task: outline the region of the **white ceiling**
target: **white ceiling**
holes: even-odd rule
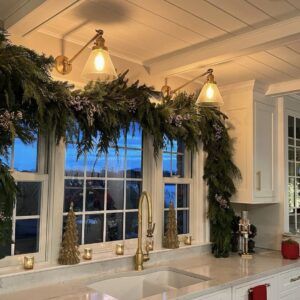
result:
[[[210,66],[214,68],[217,81],[221,84],[228,84],[244,80],[257,79],[268,84],[300,79],[300,0],[112,0],[51,0],[45,1],[31,0],[14,0],[6,1],[0,0],[0,19],[6,20],[10,27],[26,36],[29,32],[36,31],[82,45],[93,36],[95,29],[100,28],[104,30],[107,45],[113,55],[148,67],[153,74],[162,73],[172,76],[181,76],[188,79],[198,75]],[[12,21],[12,16],[16,10],[21,10],[25,6],[36,1],[31,17],[31,23],[24,17]]]

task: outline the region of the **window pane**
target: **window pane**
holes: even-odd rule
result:
[[[115,178],[124,177],[125,159],[125,153],[124,149],[119,149],[119,151],[117,154],[116,149],[112,148],[111,147],[108,151],[108,164],[107,168],[108,168],[107,176],[110,177]]]
[[[172,175],[175,176],[184,177],[184,156],[182,155],[172,154]]]
[[[135,181],[127,181],[126,184],[126,209],[137,209],[138,207],[138,203],[141,192],[141,182]]]
[[[109,180],[107,183],[107,210],[120,210],[124,209],[124,182],[120,180]]]
[[[121,240],[123,239],[123,213],[112,213],[107,215],[106,241],[110,241]]]
[[[38,252],[39,250],[39,219],[28,219],[26,220],[17,220],[16,222],[15,243],[15,255],[21,254]]]
[[[177,226],[178,234],[185,234],[189,232],[189,211],[187,210],[181,210],[177,211]]]
[[[87,180],[86,183],[86,210],[89,211],[97,211],[102,210],[104,209],[104,205],[105,185],[105,181],[103,180]]]
[[[296,163],[296,176],[300,176],[300,163]]]
[[[289,207],[294,207],[295,205],[295,178],[291,177],[289,178],[288,189],[288,195],[289,203]]]
[[[296,207],[300,207],[300,178],[296,178],[295,191],[295,197]]]
[[[76,145],[72,144],[67,144],[66,147],[65,166],[65,175],[68,176],[75,176],[75,177],[79,176],[83,176],[84,172],[84,155],[82,155],[77,159],[77,149]]]
[[[294,117],[290,116],[288,118],[288,137],[294,137]]]
[[[171,152],[172,150],[171,142],[165,135],[164,137],[164,146],[163,151],[167,152]]]
[[[136,212],[129,212],[127,213],[126,214],[126,229],[125,233],[126,235],[126,239],[128,239],[137,238],[138,234],[138,213]]]
[[[288,160],[293,161],[295,160],[295,148],[293,147],[289,147],[288,150]]]
[[[41,191],[41,183],[39,182],[18,182],[18,187],[19,191],[17,195],[16,208],[16,215],[19,216],[24,216],[39,215],[40,213]]]
[[[165,208],[169,208],[171,202],[173,202],[175,208],[176,206],[176,185],[174,184],[165,184],[164,199],[164,206]]]
[[[296,148],[296,161],[300,161],[300,148]]]
[[[142,147],[142,131],[138,123],[132,123],[129,130],[127,134],[127,147],[130,148],[136,148],[141,149]]]
[[[178,184],[177,187],[177,207],[181,208],[185,208],[189,207],[189,186],[185,184]]]
[[[166,177],[170,177],[171,175],[171,153],[163,153],[163,176]]]
[[[82,216],[76,216],[76,220],[78,235],[78,243],[81,244],[82,244]],[[63,234],[64,234],[67,221],[67,216],[64,216],[63,219]]]
[[[85,224],[85,242],[83,243],[87,244],[103,242],[103,234],[104,222],[104,218],[103,214],[99,215],[86,215]]]
[[[68,212],[72,201],[73,203],[74,211],[82,211],[83,207],[83,180],[71,180],[67,179],[66,181],[65,179],[65,184],[64,205],[64,212]]]
[[[37,170],[37,141],[35,141],[31,144],[25,144],[18,138],[15,139],[14,148],[14,169],[21,172],[36,172]]]
[[[97,151],[95,150],[90,152],[89,152],[86,157],[86,176],[89,177],[104,177],[105,175],[106,160],[104,154],[98,155]]]
[[[297,118],[296,121],[296,138],[299,139],[300,139],[300,119]]]
[[[295,176],[295,163],[289,162],[288,165],[289,166],[288,170],[289,176]]]
[[[168,214],[168,211],[164,211],[164,235],[166,235],[167,229]]]
[[[140,150],[129,150],[128,148],[127,153],[127,178],[141,178],[142,176],[142,151]]]

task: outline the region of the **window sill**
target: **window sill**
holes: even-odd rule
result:
[[[85,272],[78,272],[81,267],[84,268],[88,267],[92,269],[90,275],[96,275],[100,273],[107,273],[117,271],[133,270],[134,266],[133,258],[137,249],[124,249],[125,255],[116,255],[113,251],[109,252],[93,253],[93,260],[85,260],[81,259],[80,263],[75,265],[68,265],[50,264],[46,262],[42,262],[36,263],[33,270],[24,270],[22,265],[13,266],[0,268],[0,288],[2,280],[9,277],[18,276],[18,275],[23,276],[29,275],[29,278],[35,274],[41,274],[48,271],[55,272],[67,271],[66,279],[74,279],[74,277],[82,277],[86,276]],[[145,263],[146,266],[152,266],[158,263],[174,259],[178,259],[182,254],[182,257],[191,256],[210,252],[210,243],[195,243],[191,245],[183,245],[176,249],[168,249],[164,248],[151,251],[150,256],[151,258],[149,262]],[[105,269],[98,266],[106,263],[108,267],[110,264],[114,266],[107,271]],[[67,277],[70,272],[73,276]],[[55,275],[50,278],[54,279]],[[73,275],[72,269],[74,269],[74,273]]]

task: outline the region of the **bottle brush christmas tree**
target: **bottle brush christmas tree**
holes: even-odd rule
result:
[[[63,235],[63,239],[61,245],[58,261],[59,264],[66,265],[78,264],[80,261],[80,253],[78,249],[79,248],[78,241],[78,233],[75,214],[73,210],[73,204],[72,202],[67,216],[67,221],[64,234]]]
[[[167,220],[167,229],[165,237],[164,236],[163,246],[166,248],[172,249],[179,248],[179,242],[177,230],[176,214],[173,203],[171,201],[170,203]]]

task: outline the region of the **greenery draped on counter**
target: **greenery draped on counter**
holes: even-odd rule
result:
[[[230,204],[230,198],[235,191],[234,179],[239,177],[239,171],[232,161],[232,145],[225,123],[226,116],[214,108],[199,108],[195,103],[195,97],[184,93],[178,94],[173,100],[169,99],[164,103],[156,106],[150,102],[151,97],[158,95],[152,88],[138,83],[129,84],[125,73],[110,83],[91,82],[82,90],[73,91],[71,86],[64,82],[54,81],[49,74],[53,64],[53,59],[38,54],[28,49],[10,44],[5,34],[0,32],[0,156],[8,156],[8,151],[16,135],[25,143],[32,142],[36,132],[47,135],[54,134],[57,142],[63,139],[76,141],[78,146],[78,155],[93,148],[94,142],[98,141],[97,148],[99,152],[106,152],[111,144],[116,146],[121,130],[127,131],[132,121],[138,122],[145,135],[152,136],[155,158],[163,147],[165,135],[171,140],[181,139],[189,150],[198,151],[199,140],[203,142],[203,150],[208,153],[204,169],[204,177],[208,185],[209,210],[208,215],[211,222],[211,239],[213,243],[213,254],[218,257],[227,257],[230,250],[231,223],[233,216],[233,211]],[[11,219],[14,201],[17,191],[17,187],[10,173],[9,169],[0,158],[0,257],[4,257],[1,248],[11,243]],[[77,134],[80,129],[82,134]]]

